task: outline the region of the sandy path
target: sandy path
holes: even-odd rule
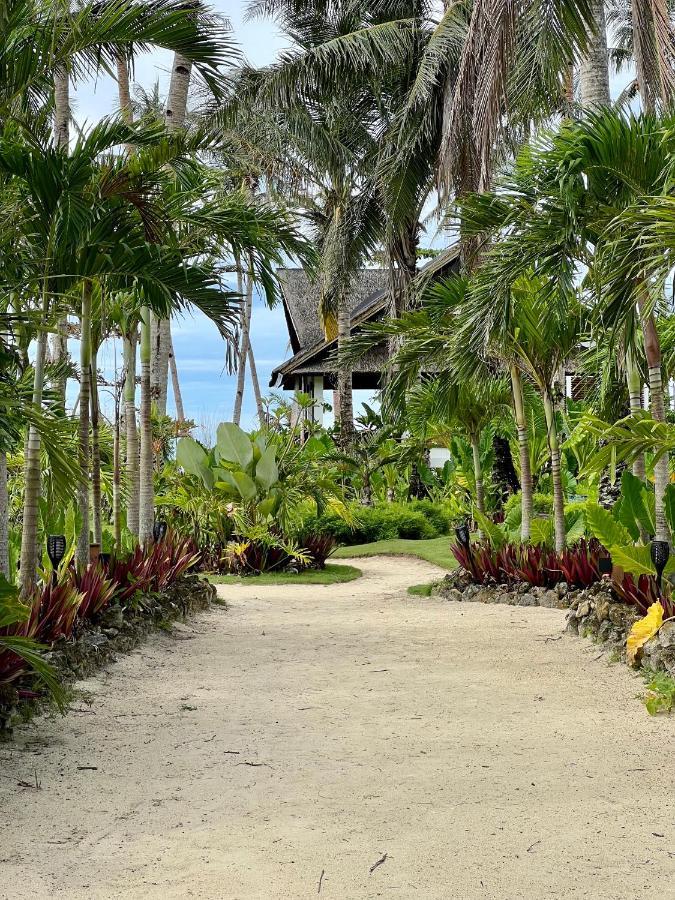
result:
[[[453,604],[406,596],[404,586],[428,579],[434,568],[419,561],[382,558],[358,561],[366,577],[341,587],[227,587],[230,610],[214,609],[171,637],[163,634],[86,685],[94,696],[68,716],[23,730],[15,747],[0,746],[0,897],[18,898],[221,898],[241,900],[314,897],[327,898],[445,898],[641,900],[675,898],[675,718],[651,720],[634,697],[641,684],[622,666],[610,666],[591,643],[559,636],[564,614],[555,610]],[[16,784],[35,779],[42,783],[39,791]]]

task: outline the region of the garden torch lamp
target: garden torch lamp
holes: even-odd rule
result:
[[[650,554],[652,562],[656,568],[657,576],[657,586],[660,594],[662,583],[662,575],[670,555],[669,541],[657,540],[653,540],[650,546]]]
[[[153,538],[155,543],[159,543],[163,541],[166,536],[168,528],[167,522],[163,520],[159,520],[154,523],[153,530]]]
[[[57,570],[60,563],[65,556],[66,546],[66,539],[64,535],[48,535],[47,540],[47,553],[53,568],[52,580],[55,585],[57,581]]]
[[[468,526],[466,522],[455,529],[455,533],[459,544],[468,550],[470,547],[470,534]]]

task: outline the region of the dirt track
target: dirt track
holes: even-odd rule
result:
[[[560,634],[564,614],[555,610],[455,604],[406,596],[405,585],[430,579],[434,568],[408,558],[359,560],[366,577],[346,585],[220,588],[232,603],[154,640],[84,686],[91,702],[78,701],[68,717],[22,729],[14,746],[0,744],[0,897],[13,899],[208,898],[272,900],[283,898],[493,900],[581,898],[631,900],[675,898],[675,718],[653,720],[634,698],[642,684],[622,666],[610,666],[594,644]]]

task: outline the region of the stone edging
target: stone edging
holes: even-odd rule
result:
[[[75,639],[57,641],[45,655],[65,685],[88,677],[115,660],[118,654],[128,653],[142,643],[151,632],[164,627],[172,621],[183,620],[197,612],[207,609],[216,598],[217,592],[214,585],[194,573],[183,576],[162,593],[143,596],[137,612],[123,614],[121,607],[114,606],[106,610],[98,624],[87,623]],[[11,734],[12,725],[38,711],[42,704],[21,704],[20,711],[15,697],[0,698],[0,736]]]

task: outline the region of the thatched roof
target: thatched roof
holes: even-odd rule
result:
[[[302,268],[286,268],[278,270],[277,274],[279,279],[291,346],[294,355],[324,339],[324,335],[318,313],[320,294],[320,286],[316,281],[312,282]],[[388,271],[383,269],[367,269],[362,271],[354,288],[351,299],[352,316],[376,294],[386,290],[388,283]]]
[[[330,357],[337,341],[326,341],[319,319],[319,285],[311,281],[301,268],[285,268],[278,271],[283,303],[293,357],[272,371],[270,386],[280,384],[287,389],[292,389],[295,376],[309,374],[329,374],[335,371],[335,361]],[[388,269],[363,269],[351,297],[351,330],[389,313],[391,302]],[[387,361],[388,348],[384,343],[363,356],[355,373],[355,386],[377,386],[379,375]],[[443,251],[420,270],[433,278],[447,274],[456,267],[459,254],[459,243]]]

